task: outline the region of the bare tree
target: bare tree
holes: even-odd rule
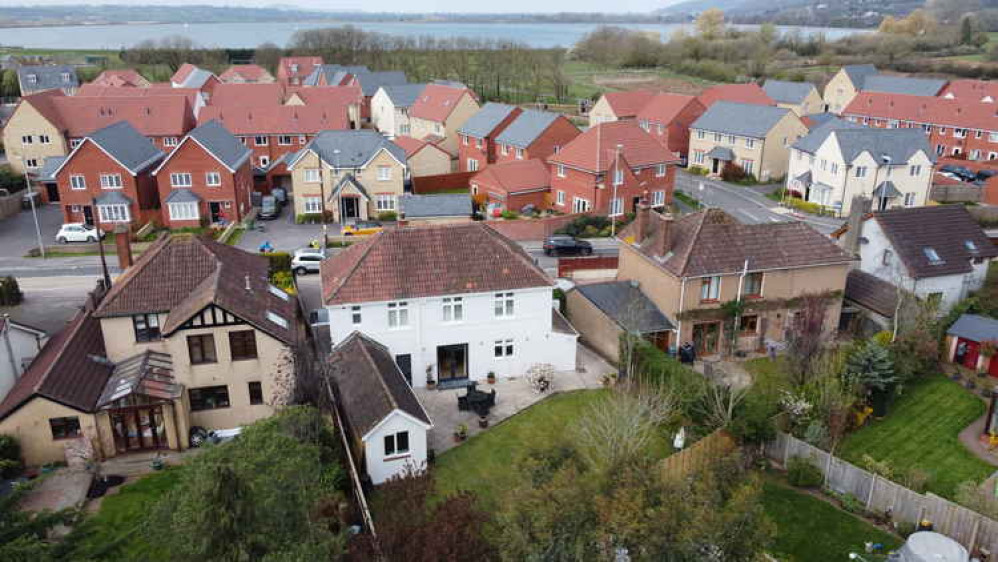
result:
[[[813,373],[815,364],[825,343],[826,337],[825,323],[827,312],[827,298],[817,294],[805,294],[800,297],[800,305],[790,320],[787,336],[787,355],[791,370],[791,380],[797,386],[801,386],[807,383]]]
[[[581,418],[577,434],[581,457],[596,470],[612,471],[637,458],[648,446],[662,424],[676,416],[679,410],[677,401],[671,392],[634,387],[618,387],[604,399],[595,403],[586,415]]]

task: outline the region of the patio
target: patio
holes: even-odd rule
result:
[[[582,345],[578,345],[578,362],[580,369],[573,371],[556,371],[551,390],[540,395],[531,389],[526,377],[501,378],[491,385],[484,381],[478,383],[478,389],[485,392],[496,391],[496,402],[488,417],[490,428],[553,393],[587,388],[593,389],[602,387],[600,377],[617,370],[594,352]],[[458,411],[458,397],[468,392],[463,388],[441,390],[423,388],[413,389],[434,424],[429,433],[428,448],[439,454],[456,445],[453,436],[458,424],[467,424],[469,437],[485,430],[479,428],[477,415],[472,411]]]

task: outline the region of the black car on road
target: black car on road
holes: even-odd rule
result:
[[[570,236],[551,236],[546,239],[543,246],[544,253],[548,256],[568,254],[591,255],[593,251],[592,245],[588,241],[580,240]]]

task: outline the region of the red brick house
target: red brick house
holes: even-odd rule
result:
[[[224,83],[271,83],[275,82],[275,77],[263,67],[255,64],[232,65],[219,76],[219,80]]]
[[[506,210],[519,211],[527,205],[533,205],[540,210],[549,208],[547,199],[551,184],[550,170],[546,162],[538,158],[498,163],[489,166],[471,178],[470,184],[472,195],[485,194],[489,212],[493,214]]]
[[[111,231],[119,224],[137,227],[148,222],[160,219],[159,200],[152,171],[165,155],[148,139],[127,122],[121,121],[87,135],[53,173],[59,192],[65,222],[99,223],[102,230]]]
[[[515,118],[494,140],[498,148],[496,162],[507,162],[520,160],[539,159],[546,161],[581,134],[578,128],[562,114],[527,109]]]
[[[311,74],[316,67],[323,65],[323,58],[316,56],[306,56],[302,57],[284,57],[280,59],[277,70],[277,81],[285,85],[298,85],[302,84],[305,78]]]
[[[498,150],[495,141],[495,137],[502,133],[510,123],[522,113],[522,109],[508,104],[489,102],[484,105],[457,130],[460,137],[459,152],[459,172],[472,172],[485,169],[488,165],[496,162]]]
[[[998,120],[994,100],[984,101],[990,98],[986,95],[977,102],[965,95],[950,98],[945,95],[938,97],[919,96],[870,92],[859,92],[842,112],[842,116],[849,121],[876,128],[921,128],[928,136],[930,145],[937,156],[954,157],[980,161],[998,160]]]
[[[666,147],[681,158],[687,158],[689,150],[689,134],[690,126],[706,111],[706,107],[695,97],[679,94],[664,93],[658,94],[641,109],[637,116],[638,123],[643,129],[651,134]]]
[[[745,83],[743,84],[721,84],[710,88],[701,93],[697,98],[706,110],[717,101],[726,101],[759,105],[776,105],[776,103],[767,95],[762,87],[755,83]]]
[[[600,124],[586,131],[550,158],[552,205],[554,209],[571,213],[592,212],[612,216],[618,216],[635,211],[637,203],[645,193],[652,206],[661,206],[671,203],[676,166],[680,160],[634,121],[614,121]]]
[[[216,121],[210,121],[192,130],[172,153],[162,160],[152,173],[156,180],[159,198],[162,203],[162,218],[165,225],[175,228],[240,221],[251,208],[250,194],[253,186],[253,174],[250,163],[251,150]]]

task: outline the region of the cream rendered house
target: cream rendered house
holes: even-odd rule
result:
[[[788,189],[798,193],[805,200],[828,207],[841,216],[849,214],[853,198],[858,195],[871,199],[875,210],[883,210],[895,207],[913,207],[926,205],[931,191],[935,158],[921,129],[902,128],[894,129],[871,129],[839,120],[835,120],[819,127],[795,143],[791,150],[787,180]]]
[[[371,100],[371,122],[375,129],[390,138],[411,135],[412,131],[409,114],[411,107],[427,85],[423,84],[405,84],[403,85],[388,85],[380,87]]]
[[[397,212],[397,198],[403,194],[408,172],[406,155],[404,150],[374,130],[352,130],[348,131],[324,131],[317,136],[303,149],[287,158],[291,173],[296,215],[316,215],[324,209],[331,213],[335,222],[365,220],[382,212]]]
[[[791,82],[775,80],[767,80],[763,86],[763,88],[767,95],[775,101],[778,107],[790,109],[799,117],[823,112],[824,102],[817,89],[814,85],[808,82]]]
[[[41,93],[24,97],[18,105],[3,130],[3,143],[10,166],[17,173],[34,173],[39,171],[48,157],[68,155],[69,147],[60,127],[57,113],[50,103],[50,98],[63,96],[61,90],[51,90]]]
[[[436,82],[427,85],[412,105],[410,111],[411,136],[418,139],[428,140],[446,151],[453,157],[458,156],[459,140],[458,129],[479,110],[480,106],[472,91],[462,84],[446,82]]]
[[[795,113],[787,108],[721,101],[713,104],[691,127],[689,160],[690,166],[705,169],[712,175],[720,175],[727,163],[738,164],[745,172],[761,181],[771,181],[786,176],[789,147],[807,133],[807,129]]]
[[[590,128],[602,123],[622,120],[635,119],[640,111],[654,98],[657,92],[650,90],[631,90],[633,91],[612,92],[604,94],[590,109],[588,113]]]
[[[847,107],[852,100],[863,88],[866,77],[878,74],[876,67],[871,64],[847,65],[842,67],[830,80],[825,87],[823,97],[826,111],[839,114]]]
[[[63,332],[53,337],[0,405],[0,432],[18,436],[27,464],[66,461],[68,448],[90,448],[106,456],[145,450],[188,448],[193,428],[232,429],[271,415],[275,406],[285,403],[291,387],[287,378],[293,348],[302,341],[304,330],[296,299],[270,284],[268,260],[213,241],[188,235],[163,236],[117,279],[109,292],[96,291]]]

